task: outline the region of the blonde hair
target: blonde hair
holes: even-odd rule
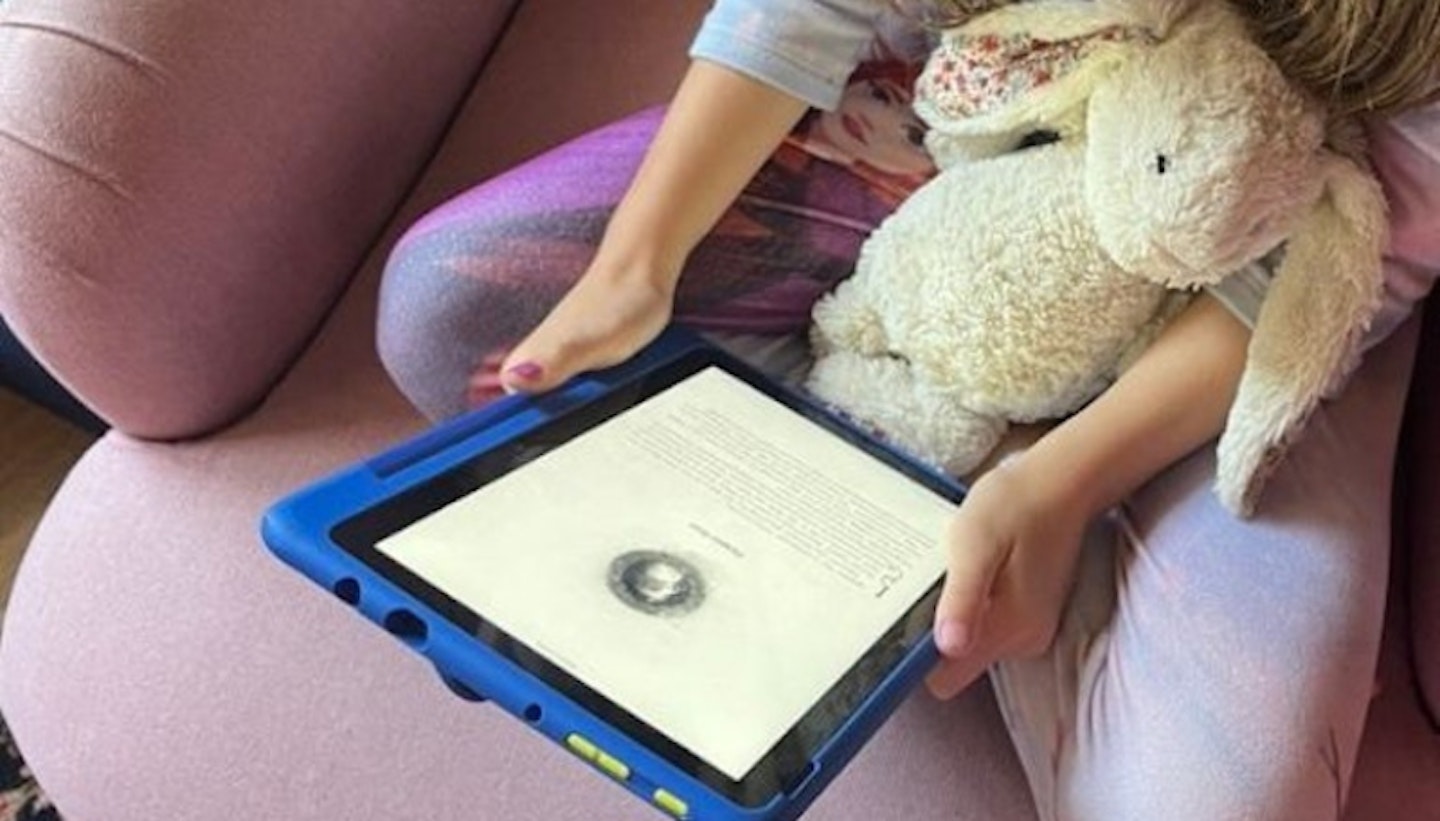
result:
[[[1286,74],[1329,105],[1333,113],[1340,116],[1365,112],[1388,113],[1434,99],[1440,79],[1440,3],[1435,0],[1232,0],[1254,21],[1256,38]]]

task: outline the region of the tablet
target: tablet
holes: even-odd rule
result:
[[[347,600],[364,598],[361,588],[384,585],[383,605],[368,615],[430,656],[461,692],[508,691],[507,709],[670,814],[690,818],[790,818],[815,796],[812,781],[828,781],[935,657],[929,629],[944,567],[940,536],[962,489],[951,480],[919,465],[732,357],[679,332],[670,332],[638,362],[543,398],[506,400],[510,409],[417,460],[390,463],[384,491],[333,478],[277,506],[266,537],[283,557],[295,554],[296,536],[335,554],[320,579]]]

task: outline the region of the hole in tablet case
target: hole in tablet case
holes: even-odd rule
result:
[[[404,609],[398,609],[389,613],[384,620],[384,626],[387,631],[413,646],[418,646],[424,643],[428,635],[427,625],[413,613]]]
[[[533,724],[538,723],[541,719],[543,715],[543,710],[538,704],[529,704],[522,713],[525,720]]]
[[[358,581],[353,578],[346,577],[340,579],[333,584],[332,590],[335,595],[343,601],[352,606],[358,605],[360,598],[361,591]]]

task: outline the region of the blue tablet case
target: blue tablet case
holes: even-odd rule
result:
[[[451,689],[462,698],[493,703],[557,743],[657,809],[675,817],[705,821],[778,821],[799,817],[939,658],[932,639],[921,640],[883,682],[812,758],[802,778],[762,807],[742,807],[636,742],[430,609],[426,604],[378,574],[331,540],[331,528],[351,516],[472,458],[706,343],[693,334],[673,327],[629,362],[616,368],[580,377],[551,393],[535,397],[512,396],[441,425],[405,443],[319,481],[279,501],[266,512],[262,525],[263,540],[280,559],[430,660]]]

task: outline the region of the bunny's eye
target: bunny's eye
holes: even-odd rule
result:
[[[1162,153],[1156,155],[1155,164],[1156,171],[1161,175],[1166,174],[1170,166],[1170,161],[1167,155]]]
[[[1039,147],[1059,142],[1062,138],[1058,132],[1047,129],[1038,129],[1024,135],[1015,150],[1022,150]]]

